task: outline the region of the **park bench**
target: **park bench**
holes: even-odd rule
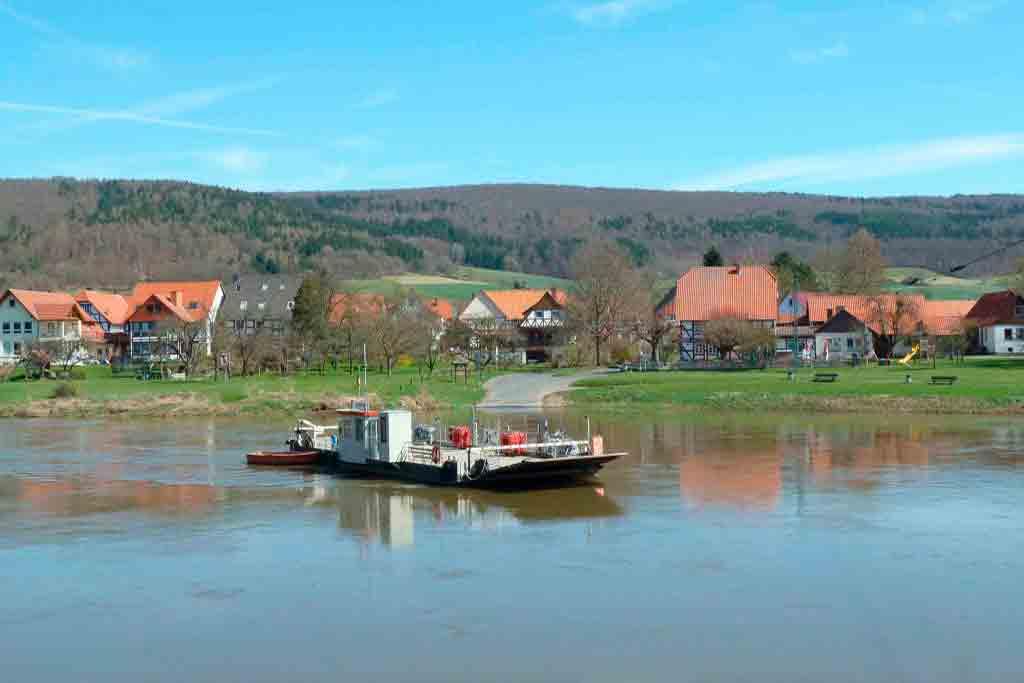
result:
[[[816,373],[813,378],[812,382],[835,382],[838,377],[838,373]]]
[[[938,376],[931,376],[930,384],[937,385],[951,385],[955,384],[958,378],[957,376]]]

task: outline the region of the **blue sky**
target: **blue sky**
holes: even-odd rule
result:
[[[228,1],[0,0],[0,176],[175,178],[256,190],[353,189],[502,182],[536,182],[667,189],[772,190],[864,195],[1024,192],[1024,90],[1022,86],[1024,3],[974,0],[922,0],[918,2],[839,2],[800,0],[757,3],[655,0],[471,2],[462,0],[349,2]]]

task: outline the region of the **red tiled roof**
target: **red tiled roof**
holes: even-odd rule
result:
[[[113,325],[123,325],[134,310],[124,296],[112,293],[93,290],[82,290],[75,295],[76,301],[81,304],[87,302],[91,304]]]
[[[990,325],[1000,323],[1020,323],[1021,319],[1017,314],[1017,307],[1020,296],[1011,290],[985,294],[978,300],[965,317],[980,325]]]
[[[351,311],[354,315],[379,313],[384,307],[384,298],[381,294],[359,293],[340,293],[332,295],[330,302],[328,318],[330,323],[336,325],[340,324],[347,314]]]
[[[778,287],[775,275],[768,267],[760,265],[753,266],[695,267],[679,278],[676,291],[676,314],[680,321],[705,321],[723,318],[737,318],[743,320],[776,320],[778,313]]]
[[[453,319],[455,315],[454,311],[454,307],[451,302],[445,299],[438,298],[434,298],[426,301],[426,308],[432,313],[439,318],[446,321]]]
[[[800,293],[798,297],[806,307],[809,322],[813,325],[820,325],[827,321],[840,310],[845,309],[877,332],[877,302],[881,302],[884,310],[888,313],[894,312],[898,301],[905,301],[917,310],[917,318],[924,308],[925,300],[922,295],[907,295],[885,294],[876,296],[836,294],[814,292]]]
[[[154,295],[160,295],[171,301],[176,301],[176,297],[180,297],[181,307],[190,311],[202,310],[206,314],[213,310],[216,300],[217,294],[221,289],[221,283],[217,280],[205,281],[141,282],[135,285],[132,294],[127,298],[132,312]]]
[[[510,290],[485,290],[480,293],[491,301],[507,320],[521,320],[524,316],[525,312],[539,302],[545,295],[550,293],[555,300],[562,305],[566,298],[565,293],[557,290],[531,289],[514,289]],[[560,296],[563,301],[558,301]]]
[[[975,305],[975,301],[967,300],[951,300],[941,301],[926,300],[920,311],[921,322],[926,332],[932,335],[941,336],[946,336],[954,334],[960,330],[965,317]]]
[[[76,319],[87,321],[92,320],[80,307],[71,295],[63,292],[46,292],[16,289],[9,289],[1,299],[6,299],[7,295],[13,296],[35,320],[46,321],[56,321]]]
[[[153,294],[139,303],[135,310],[128,319],[133,322],[154,322],[168,319],[167,312],[179,320],[185,322],[195,322],[202,319],[206,316],[206,310],[201,308],[190,311],[166,296],[159,294]],[[147,305],[153,302],[160,303],[160,308],[155,312],[149,311]]]

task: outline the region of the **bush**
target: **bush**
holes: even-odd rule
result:
[[[79,395],[79,390],[76,385],[66,382],[62,382],[56,386],[52,394],[52,398],[57,399],[65,399],[74,398]]]
[[[411,356],[407,354],[401,354],[397,359],[395,363],[394,367],[402,369],[413,367],[416,363],[415,359]]]

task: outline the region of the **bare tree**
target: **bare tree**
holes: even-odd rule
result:
[[[631,261],[624,251],[615,245],[605,242],[589,243],[579,251],[573,261],[573,273],[576,279],[576,284],[568,305],[571,324],[583,335],[593,341],[596,365],[600,365],[603,345],[621,329],[628,316],[631,301],[637,296],[639,284]]]
[[[658,300],[654,295],[656,291],[656,276],[650,272],[640,274],[636,277],[637,287],[634,296],[630,297],[629,304],[630,310],[627,314],[629,322],[628,329],[634,336],[647,344],[651,349],[652,358],[656,363],[661,361],[660,352],[664,340],[676,330],[678,326],[675,322],[658,314],[656,308]]]
[[[886,262],[882,255],[880,242],[865,229],[861,229],[851,236],[839,260],[837,275],[837,285],[841,292],[853,294],[872,294],[880,289],[885,277]]]
[[[161,321],[157,326],[154,335],[159,339],[159,343],[164,359],[179,362],[184,370],[186,378],[191,378],[196,370],[201,359],[208,355],[207,321],[205,316],[200,316],[198,320],[183,320],[177,319]]]
[[[903,295],[878,295],[868,298],[869,322],[873,324],[878,333],[881,355],[886,357],[890,355],[900,336],[910,334],[920,319],[920,313],[918,304],[915,298]]]
[[[61,338],[39,342],[35,346],[40,350],[44,350],[49,360],[49,367],[52,371],[55,367],[60,378],[70,378],[71,369],[81,361],[82,347],[80,341],[76,339],[65,339]]]
[[[369,322],[368,330],[370,341],[374,349],[383,359],[386,372],[390,377],[395,362],[401,354],[411,352],[416,330],[415,322],[416,310],[410,305],[408,297],[399,295],[385,298],[379,312]]]
[[[706,322],[704,330],[704,338],[706,342],[718,349],[723,358],[727,357],[751,340],[755,333],[754,325],[748,321],[728,317],[724,317]]]
[[[439,361],[441,350],[441,343],[443,336],[443,322],[424,306],[420,305],[417,310],[411,311],[408,317],[411,328],[411,350],[420,361],[427,371],[428,375],[432,375]]]
[[[249,320],[241,320],[239,325],[230,324],[222,331],[227,338],[226,349],[240,364],[239,371],[244,376],[251,374],[258,360],[265,356],[269,348],[273,345],[271,335],[268,329],[255,321],[253,327],[248,327]],[[229,321],[233,323],[237,321]]]

